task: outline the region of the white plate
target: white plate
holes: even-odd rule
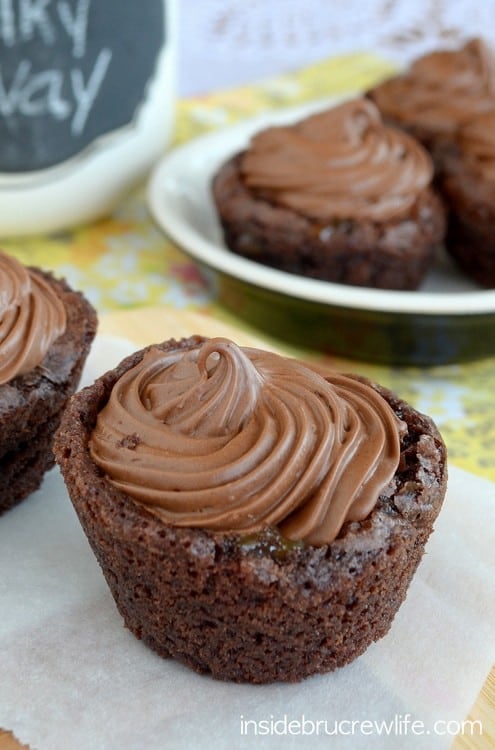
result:
[[[452,323],[463,320],[466,316],[492,318],[495,325],[495,290],[482,290],[458,271],[446,256],[441,258],[418,291],[391,291],[349,286],[306,278],[274,269],[238,256],[227,249],[223,241],[210,190],[212,177],[223,162],[247,145],[252,134],[269,125],[292,122],[316,110],[329,106],[331,101],[319,101],[308,105],[269,113],[207,135],[176,149],[164,157],[154,170],[148,186],[148,201],[151,212],[156,222],[179,246],[200,263],[219,272],[223,278],[240,281],[269,293],[270,304],[279,294],[292,301],[315,303],[319,312],[325,307],[332,310],[364,312],[378,314],[380,318],[396,315],[421,317],[423,328],[446,316],[453,319]]]

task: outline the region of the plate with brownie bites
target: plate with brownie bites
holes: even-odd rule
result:
[[[345,100],[326,100],[265,114],[199,138],[167,154],[153,172],[148,188],[148,206],[158,226],[203,268],[213,272],[220,302],[250,324],[289,342],[356,359],[402,365],[432,365],[473,360],[495,353],[495,290],[483,288],[459,269],[442,246],[445,219],[431,189],[432,159],[413,137],[383,124],[373,103],[355,97]],[[281,136],[288,142],[289,166],[282,165],[277,152],[274,161],[284,184],[290,184],[282,206],[273,186],[262,182],[270,145],[263,141],[248,168],[255,187],[249,187],[238,161],[263,132],[279,147]],[[347,209],[343,198],[336,219],[324,220],[318,194],[328,189],[315,165],[327,157],[337,169],[339,183],[347,181],[358,209],[352,221],[343,218]],[[316,141],[310,169],[294,169],[297,159],[303,160],[302,143],[307,138],[308,122],[311,140]],[[340,147],[331,152],[319,150],[327,127],[337,128]],[[301,197],[300,185],[306,182],[312,197]],[[322,263],[318,257],[330,247],[329,260]],[[350,178],[341,166],[346,160],[349,165]],[[392,166],[395,161],[398,177],[394,180]],[[276,259],[277,240],[283,249]],[[272,226],[272,243],[265,240]],[[316,186],[309,178],[317,171]],[[353,143],[357,159],[350,158]],[[219,205],[225,195],[223,216]]]

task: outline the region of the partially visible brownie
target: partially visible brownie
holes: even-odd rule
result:
[[[397,468],[369,514],[360,520],[346,520],[333,541],[316,543],[287,537],[287,525],[270,525],[251,533],[205,529],[210,514],[195,518],[195,528],[182,525],[180,508],[195,503],[195,493],[181,493],[180,480],[189,455],[202,482],[211,480],[211,456],[203,467],[203,436],[209,413],[215,425],[211,439],[223,441],[223,398],[220,417],[201,400],[193,410],[187,372],[178,368],[172,391],[183,390],[184,396],[178,401],[170,394],[172,414],[154,386],[149,392],[146,385],[157,371],[160,356],[175,363],[201,350],[206,340],[196,337],[187,340],[166,342],[136,353],[72,398],[56,437],[56,455],[73,504],[126,625],[141,640],[163,657],[172,657],[199,672],[238,682],[295,681],[345,665],[387,632],[418,565],[444,497],[447,477],[445,446],[433,422],[384,389],[351,375],[349,380],[373,390],[398,426]],[[96,463],[91,448],[97,420],[118,388],[118,427],[107,422],[102,435],[111,452]],[[162,437],[149,399],[154,400],[165,425],[192,421],[199,426],[201,451],[194,453],[195,432],[191,430],[191,439],[171,426],[179,446],[168,453],[169,438]],[[175,508],[169,518],[161,513],[158,495],[151,493],[151,502],[135,499],[134,491],[147,493],[147,475],[153,468],[153,483],[163,480],[177,491],[167,495],[167,507]],[[134,376],[149,417],[141,431],[135,406]],[[239,397],[251,388],[241,377],[234,393],[227,382],[219,384],[219,390]],[[206,497],[210,508],[222,500],[213,485]],[[295,460],[279,470],[286,476],[288,466],[296,481],[300,471]],[[247,500],[232,489],[232,507]],[[211,385],[218,381],[218,371],[211,367]],[[339,413],[332,413],[338,441]],[[268,487],[277,487],[281,476],[274,475]],[[115,483],[117,461],[124,476]],[[218,447],[213,462],[219,462],[224,450]],[[253,450],[246,453],[246,466],[252,463]],[[196,472],[189,479],[186,471],[186,484],[196,483]],[[252,420],[247,418],[242,430],[251,430]],[[227,380],[238,377],[229,365]],[[298,397],[297,406],[304,415],[306,407]],[[352,472],[341,479],[348,487]],[[238,455],[234,436],[229,446]],[[286,425],[278,440],[287,439]],[[217,348],[226,356],[223,341]],[[237,402],[226,411],[235,413]],[[297,456],[305,455],[302,443]],[[351,429],[344,416],[344,430]],[[143,479],[135,486],[136,473]]]
[[[475,116],[467,124],[460,128],[455,142],[456,146],[445,161],[440,185],[450,210],[446,245],[447,249],[465,273],[483,286],[490,288],[495,287],[495,103],[491,111]]]
[[[292,126],[272,128],[257,134],[244,152],[236,155],[220,168],[212,183],[212,191],[227,247],[246,258],[295,274],[338,283],[387,289],[416,289],[433,262],[435,249],[444,238],[445,218],[442,203],[431,187],[433,168],[430,158],[421,145],[404,133],[384,126],[376,108],[369,100],[357,99],[310,117]]]
[[[481,39],[475,38],[465,43],[461,48],[438,50],[424,55],[416,60],[405,73],[386,80],[369,91],[368,95],[378,107],[386,121],[403,128],[423,143],[432,153],[437,167],[441,166],[445,153],[449,151],[454,135],[458,128],[472,117],[493,107],[495,103],[495,59],[488,45]]]
[[[56,280],[52,275],[37,268],[26,269],[30,277],[40,279],[50,287],[62,304],[66,319],[64,329],[51,344],[40,362],[29,369],[0,384],[0,513],[4,512],[38,488],[46,471],[54,465],[52,446],[54,434],[67,401],[78,385],[82,369],[96,331],[96,314],[88,301],[79,293],[72,290],[64,280]],[[10,343],[14,337],[11,329],[8,335],[7,315],[22,317],[21,305],[17,314],[15,304],[9,305],[4,297],[0,309],[0,351],[7,360],[6,347],[12,350]],[[28,328],[18,343],[19,348],[24,348],[26,336],[39,340],[48,336],[52,313],[48,310],[39,314],[39,320],[36,312],[30,314],[33,320],[39,324],[39,330]],[[13,258],[0,254],[5,264],[2,268],[12,267],[15,273],[20,265]],[[28,305],[29,294],[25,294],[24,304]]]

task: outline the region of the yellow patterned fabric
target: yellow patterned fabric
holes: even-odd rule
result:
[[[213,288],[191,260],[163,236],[149,218],[143,185],[127,197],[107,219],[63,233],[2,241],[2,248],[26,264],[45,267],[66,278],[73,287],[82,290],[101,312],[152,305],[166,305],[173,308],[192,309],[226,320],[230,318],[216,301]],[[389,387],[435,419],[447,443],[451,461],[472,472],[495,480],[495,357],[474,363],[433,368],[395,368],[334,359],[330,363],[344,370],[360,372]],[[364,90],[393,72],[389,64],[369,54],[356,54],[325,61],[294,73],[252,85],[179,102],[174,143],[179,144],[211,130],[225,126],[268,109],[290,106],[315,99]],[[289,353],[301,356],[315,356],[314,352],[285,348]],[[234,320],[237,326],[243,327],[241,320]]]

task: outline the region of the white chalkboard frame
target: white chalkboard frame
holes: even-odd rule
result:
[[[160,52],[156,67],[156,74],[149,84],[141,105],[130,123],[105,134],[90,143],[79,153],[50,168],[18,172],[0,172],[0,237],[59,231],[106,215],[133,185],[141,181],[165,149],[170,140],[174,119],[174,103],[176,96],[177,10],[175,0],[162,0],[164,4],[164,36],[166,41]]]

